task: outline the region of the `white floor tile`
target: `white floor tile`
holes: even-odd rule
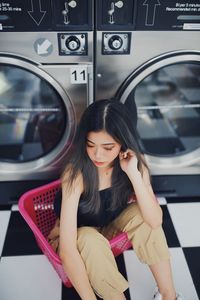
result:
[[[194,286],[190,272],[185,258],[183,252],[181,248],[170,248],[171,258],[172,269],[175,285],[177,292],[179,292],[183,295],[184,295],[187,300],[197,300],[199,299]]]
[[[140,263],[135,254],[134,251],[126,251],[124,254],[125,261],[130,289],[131,300],[151,300],[155,289],[155,282],[147,265]],[[176,290],[180,292],[189,300],[198,300],[198,298],[187,264],[181,248],[170,248],[172,269],[173,270],[173,274]]]
[[[3,248],[5,238],[7,230],[8,225],[11,212],[9,211],[0,211],[0,256],[1,256]]]
[[[48,261],[47,258],[42,255],[35,255],[31,256],[4,257],[3,256],[0,265],[0,288],[1,300],[61,300],[61,282],[53,268]]]
[[[199,232],[200,224],[200,203],[179,203],[175,204],[169,204],[168,207],[171,217],[181,245],[183,247],[189,247],[200,246],[200,236]]]
[[[13,204],[11,210],[14,211],[19,211],[19,208],[17,204],[14,205]]]
[[[147,265],[140,263],[134,252],[135,251],[130,250],[124,252],[124,256],[126,268],[129,284],[130,293],[131,297],[132,300],[151,300],[153,296],[153,293],[155,289],[155,282],[151,273]]]
[[[157,197],[157,199],[160,205],[166,205],[167,203],[166,198],[162,197]]]

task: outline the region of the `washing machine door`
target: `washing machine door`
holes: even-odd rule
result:
[[[73,106],[67,94],[59,83],[39,66],[31,62],[16,57],[0,56],[0,174],[1,180],[19,180],[36,179],[52,177],[55,170],[55,165],[69,148],[74,132],[75,117]]]
[[[176,52],[165,54],[149,61],[132,73],[119,90],[118,96],[122,102],[129,106],[129,110],[136,105],[138,118],[137,125],[137,129],[140,139],[140,143],[150,167],[152,174],[183,174],[182,172],[200,173],[200,53],[195,51],[185,52]]]

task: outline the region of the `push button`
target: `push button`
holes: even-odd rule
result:
[[[66,47],[71,51],[75,51],[79,49],[80,47],[80,40],[75,36],[69,36],[71,37],[67,38],[65,44],[66,42]]]
[[[103,31],[102,36],[102,54],[105,55],[110,55],[129,54],[130,52],[131,33],[129,32],[120,33],[116,32],[115,33],[111,32],[108,32],[104,33]]]
[[[58,39],[59,51],[59,55],[81,55],[87,55],[87,33],[58,33]]]
[[[113,50],[117,50],[121,48],[123,44],[123,41],[121,37],[117,35],[115,35],[111,37],[108,42],[109,47]]]

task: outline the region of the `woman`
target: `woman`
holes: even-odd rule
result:
[[[162,222],[162,211],[155,197],[151,187],[148,169],[143,157],[141,156],[137,142],[136,132],[125,106],[120,103],[109,100],[101,100],[90,105],[84,113],[78,127],[70,157],[62,177],[62,205],[58,198],[55,201],[55,210],[60,217],[59,238],[59,252],[64,268],[77,292],[83,300],[97,300],[95,293],[105,300],[125,300],[124,292],[128,287],[128,283],[118,270],[113,254],[110,248],[108,240],[121,231],[127,232],[129,239],[133,243],[135,252],[139,259],[148,265],[156,281],[158,290],[153,299],[168,300],[183,299],[180,295],[176,295],[173,283],[169,258],[169,253],[165,237],[161,226]],[[53,242],[55,227],[49,237]],[[134,197],[137,201],[133,202]]]

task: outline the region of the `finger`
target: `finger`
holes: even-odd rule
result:
[[[126,158],[130,156],[130,153],[128,149],[127,152],[126,150],[123,154],[123,157]]]
[[[136,153],[129,152],[131,153],[127,153],[132,157],[137,156],[134,154]]]
[[[133,150],[129,150],[128,149],[127,154],[132,157],[137,155],[135,153]]]
[[[128,150],[126,152],[134,154],[136,153],[131,149],[126,149]]]
[[[126,152],[122,152],[122,150],[119,154],[119,156],[122,158],[120,159],[126,158],[127,154]]]

